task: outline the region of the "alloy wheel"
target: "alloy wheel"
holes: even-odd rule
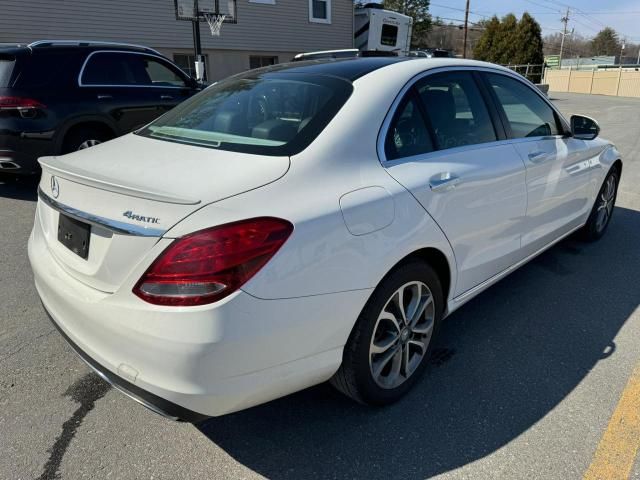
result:
[[[607,225],[612,213],[615,201],[616,185],[616,178],[614,175],[610,175],[607,179],[602,189],[598,199],[596,226],[597,232],[602,232]]]
[[[417,281],[405,284],[395,291],[388,300],[377,318],[369,348],[369,364],[372,376],[377,385],[386,389],[396,388],[402,384],[414,373],[425,357],[433,333],[435,316],[435,306],[432,293],[425,283]]]
[[[81,150],[89,148],[97,145],[103,142],[99,141],[101,140],[92,139],[88,139],[90,140],[86,140],[79,145],[77,149],[77,150]]]

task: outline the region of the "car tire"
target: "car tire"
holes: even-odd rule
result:
[[[387,275],[374,291],[361,313],[344,348],[342,364],[330,381],[333,386],[346,395],[363,404],[370,405],[385,405],[397,401],[414,385],[426,367],[433,343],[444,309],[444,302],[441,284],[437,274],[426,262],[414,260],[400,266]],[[422,314],[416,315],[417,307],[422,308]],[[399,309],[400,304],[404,305],[403,310]],[[405,323],[403,317],[409,317]]]
[[[587,221],[581,232],[583,239],[587,241],[595,241],[601,238],[606,231],[611,219],[617,196],[617,191],[620,175],[617,168],[613,168],[606,177],[596,198],[594,205]]]
[[[70,132],[65,139],[63,146],[62,153],[69,153],[85,149],[97,145],[113,138],[113,135],[106,131],[95,127],[79,127]]]

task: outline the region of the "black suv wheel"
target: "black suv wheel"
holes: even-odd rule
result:
[[[114,137],[105,129],[101,129],[89,126],[87,127],[78,127],[68,134],[63,145],[62,153],[68,153],[89,148],[109,140]]]

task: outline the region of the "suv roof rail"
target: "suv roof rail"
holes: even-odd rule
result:
[[[78,40],[39,40],[26,45],[31,49],[40,47],[57,46],[101,46],[124,47],[146,51],[161,55],[158,51],[149,47],[134,44],[114,42],[104,41]]]

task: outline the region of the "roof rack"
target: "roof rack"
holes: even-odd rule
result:
[[[133,44],[115,42],[103,41],[79,40],[39,40],[26,45],[31,49],[35,48],[53,46],[101,46],[124,47],[134,48],[160,55],[158,51],[149,47]]]
[[[300,53],[294,56],[293,61],[298,61],[311,60],[333,58],[333,59],[348,58],[353,58],[357,57],[359,53],[359,49],[338,49],[334,50],[329,50]]]

